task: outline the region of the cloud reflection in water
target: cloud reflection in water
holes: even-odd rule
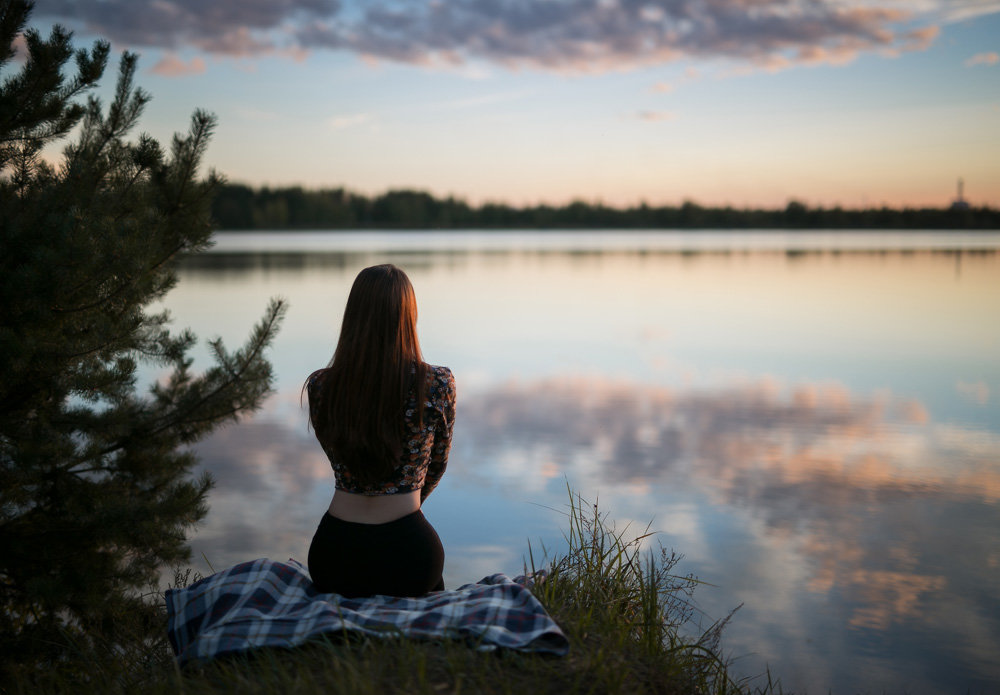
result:
[[[995,579],[1000,561],[1000,435],[933,420],[921,403],[882,393],[862,398],[835,384],[784,385],[769,379],[714,391],[688,391],[592,377],[564,377],[507,384],[461,396],[449,473],[433,500],[432,516],[447,545],[451,581],[472,581],[491,571],[513,571],[518,567],[487,567],[492,562],[510,561],[526,551],[526,540],[553,529],[477,527],[475,543],[459,542],[470,500],[501,507],[502,516],[515,520],[525,500],[559,509],[565,502],[565,481],[586,497],[608,503],[614,518],[647,523],[654,514],[668,542],[694,559],[703,578],[720,586],[718,602],[730,608],[745,600],[736,634],[767,660],[779,658],[782,643],[832,629],[843,656],[824,654],[824,669],[838,670],[837,659],[863,659],[870,679],[886,673],[887,665],[864,651],[865,639],[912,642],[915,634],[944,647],[937,667],[946,686],[1000,680],[1000,672],[988,655],[1000,652],[1000,624]],[[333,491],[329,464],[304,426],[278,422],[265,415],[217,434],[198,447],[205,466],[217,479],[207,524],[194,540],[196,558],[203,551],[215,567],[263,555],[304,558],[311,534]],[[930,647],[907,644],[909,659]],[[805,612],[819,605],[822,616],[776,614]],[[885,676],[889,688],[906,666]],[[276,401],[287,406],[291,396],[282,393]]]
[[[466,403],[461,413],[468,449],[494,466],[475,474],[532,490],[545,478],[566,476],[578,490],[591,495],[598,490],[621,509],[650,506],[637,497],[668,499],[665,506],[652,506],[663,517],[693,501],[698,511],[683,510],[681,533],[659,526],[687,552],[684,544],[705,538],[717,574],[705,579],[749,592],[739,600],[777,601],[769,609],[786,610],[818,605],[834,615],[825,625],[866,640],[878,633],[890,644],[908,632],[939,632],[932,641],[946,640],[955,648],[948,677],[1000,679],[1000,671],[987,655],[1000,651],[1000,623],[994,579],[1000,559],[1000,437],[992,432],[933,422],[921,403],[884,394],[861,398],[836,385],[808,384],[788,388],[769,380],[718,391],[693,392],[584,378],[510,384]],[[711,510],[744,516],[753,551],[780,548],[795,560],[788,568],[803,575],[770,587],[741,587],[747,576],[767,575],[746,547],[726,556],[741,541],[733,531],[713,525]],[[794,625],[796,616],[762,615],[748,605],[752,619]],[[758,634],[747,642],[764,652]]]

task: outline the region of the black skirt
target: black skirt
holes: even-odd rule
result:
[[[323,592],[333,592],[349,598],[373,596],[377,594],[402,597],[413,597],[444,589],[442,574],[444,559],[444,550],[437,533],[421,512],[417,511],[385,524],[368,524],[345,521],[325,513],[311,541],[308,558],[309,571],[315,585]]]

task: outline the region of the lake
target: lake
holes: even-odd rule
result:
[[[219,431],[196,447],[203,467],[216,477],[208,516],[192,537],[193,566],[204,573],[258,557],[306,559],[308,543],[334,489],[330,466],[307,428],[299,391],[306,376],[330,360],[350,284],[361,267],[391,261],[407,270],[417,292],[422,348],[427,361],[452,367],[460,397],[448,472],[424,508],[446,547],[445,583],[451,588],[495,572],[520,573],[528,547],[560,551],[568,488],[598,505],[619,526],[657,531],[652,541],[685,556],[677,569],[707,582],[694,593],[705,626],[742,604],[723,636],[723,646],[738,676],[772,673],[786,689],[815,692],[1000,693],[1000,262],[1000,233],[684,232],[383,232],[219,233],[213,251],[186,260],[167,302],[177,327],[189,327],[203,340],[220,335],[231,349],[242,342],[272,296],[284,296],[291,308],[271,353],[277,391],[253,417]],[[199,349],[195,367],[208,365],[207,350]]]

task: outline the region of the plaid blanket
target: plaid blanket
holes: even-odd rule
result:
[[[401,636],[430,639],[449,638],[468,639],[480,650],[500,648],[565,655],[568,651],[568,640],[529,589],[533,582],[532,576],[512,579],[499,573],[451,591],[435,592],[419,598],[375,597],[351,600],[336,594],[318,592],[303,565],[291,559],[287,564],[261,559],[240,564],[203,579],[187,587],[166,591],[169,638],[180,665],[259,647],[293,647],[324,634],[352,632],[376,636]]]

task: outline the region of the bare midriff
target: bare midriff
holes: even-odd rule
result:
[[[368,524],[381,524],[396,520],[420,509],[421,497],[419,490],[397,494],[373,496],[351,493],[337,489],[328,510],[331,515],[345,521]]]

